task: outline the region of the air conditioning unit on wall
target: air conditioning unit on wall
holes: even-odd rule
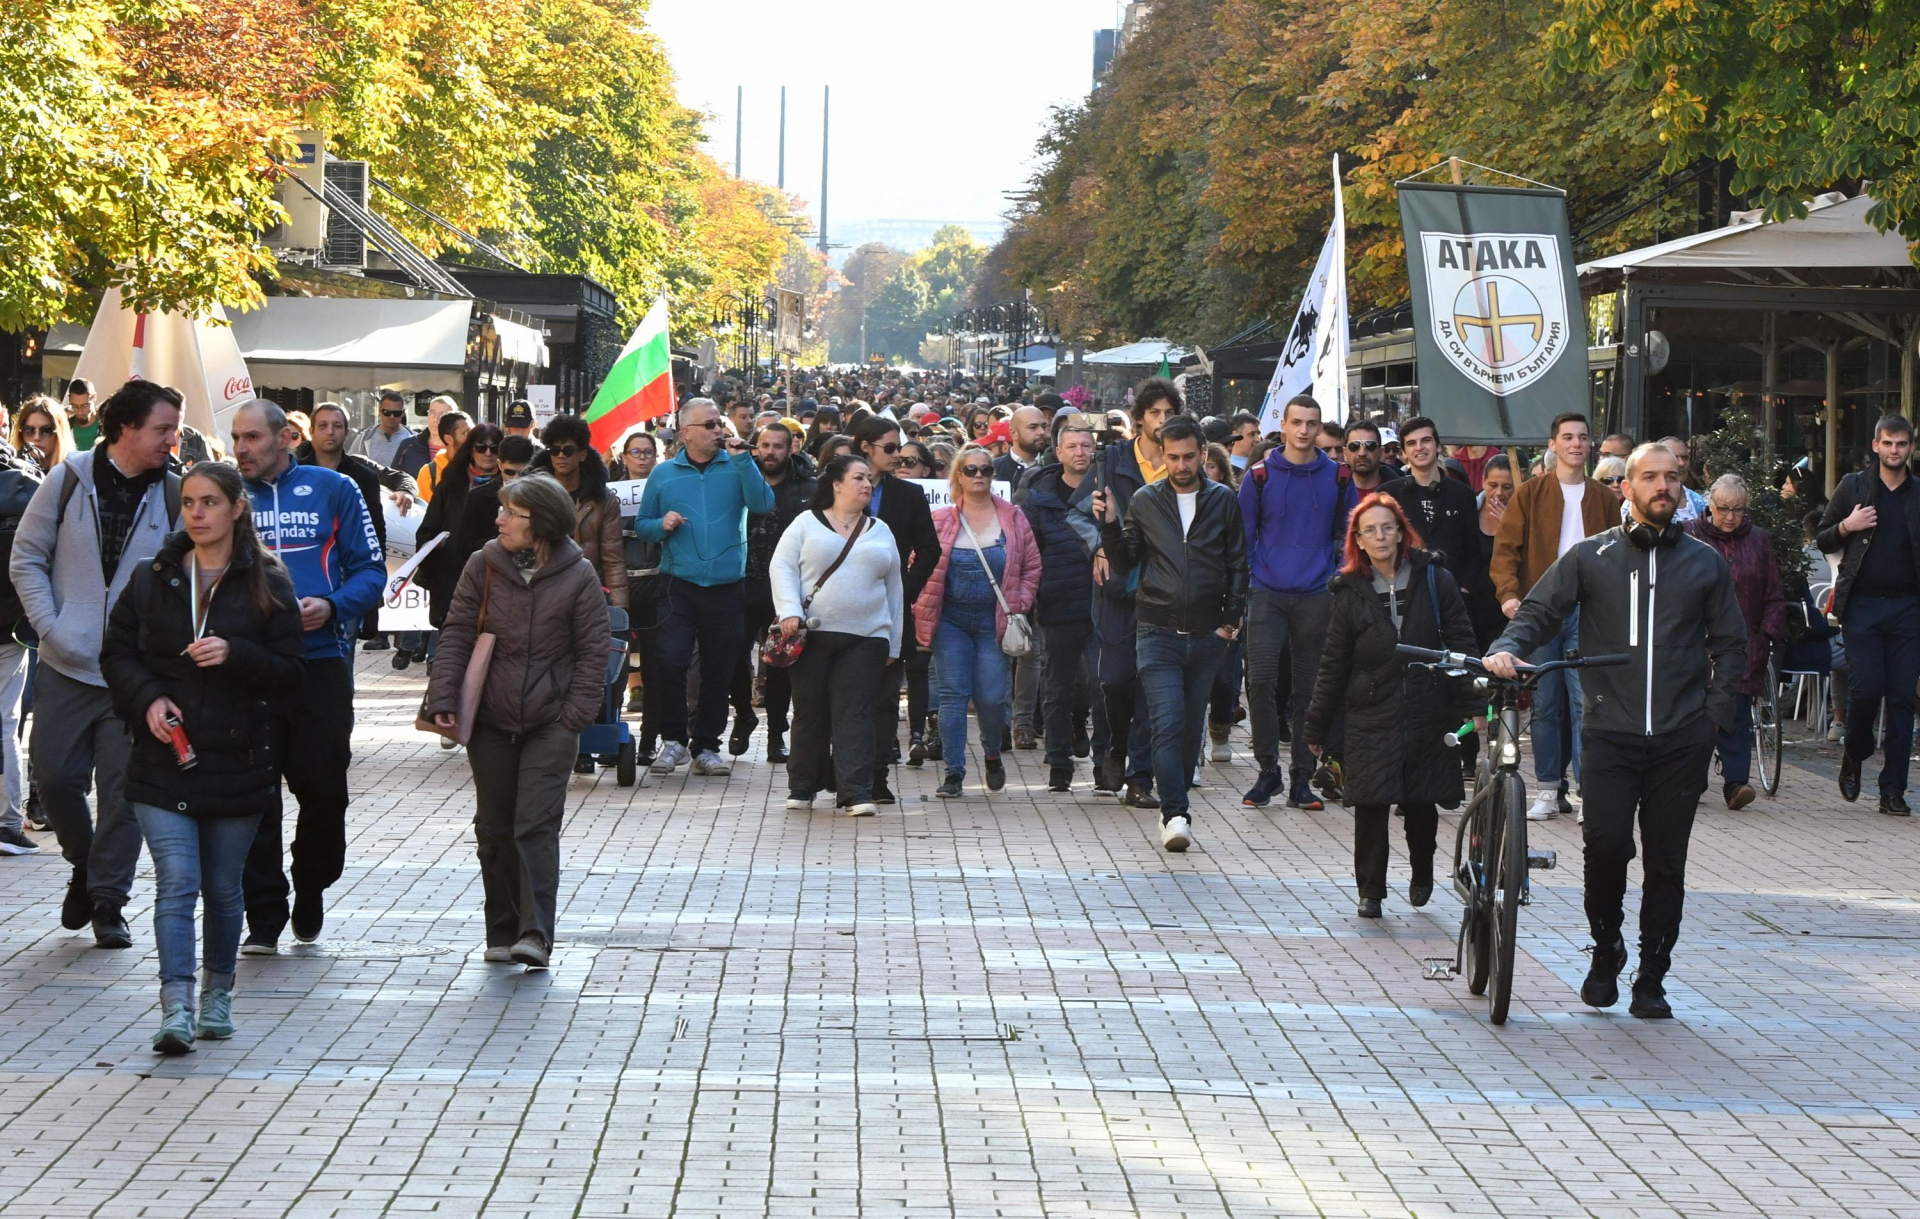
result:
[[[326,160],[324,134],[311,131],[297,132],[298,156],[287,168],[292,172],[275,185],[275,197],[287,213],[288,219],[263,233],[263,240],[271,249],[293,251],[320,251],[326,244],[329,210],[320,199],[324,180],[323,167]]]

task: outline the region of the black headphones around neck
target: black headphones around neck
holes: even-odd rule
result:
[[[1646,551],[1671,548],[1679,543],[1684,532],[1680,522],[1673,520],[1663,527],[1657,528],[1630,517],[1625,528],[1627,538],[1638,548]]]

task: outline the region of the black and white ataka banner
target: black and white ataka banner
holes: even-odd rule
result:
[[[1345,423],[1348,418],[1346,369],[1349,347],[1343,198],[1341,193],[1338,155],[1333,162],[1333,223],[1300,304],[1266,392],[1261,413],[1261,433],[1268,434],[1279,431],[1286,402],[1299,394],[1310,394],[1320,404],[1323,420]]]
[[[1564,193],[1546,188],[1500,188],[1406,181],[1398,184],[1414,319],[1420,413],[1434,418],[1446,444],[1544,442],[1553,416],[1589,406],[1585,327],[1571,253]]]

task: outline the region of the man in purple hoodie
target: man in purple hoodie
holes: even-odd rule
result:
[[[1284,443],[1249,469],[1238,490],[1251,570],[1251,586],[1244,637],[1253,747],[1260,777],[1243,798],[1243,805],[1262,808],[1284,784],[1289,786],[1288,806],[1310,810],[1323,807],[1309,783],[1313,765],[1302,722],[1325,639],[1330,608],[1329,582],[1337,571],[1346,522],[1359,497],[1350,473],[1315,446],[1321,426],[1321,406],[1309,395],[1298,395],[1285,405],[1281,427]],[[1281,657],[1291,644],[1292,692],[1288,708],[1292,745],[1289,772],[1280,768],[1278,708],[1271,693],[1279,679]]]

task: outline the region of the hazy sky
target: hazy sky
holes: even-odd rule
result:
[[[843,222],[880,219],[983,221],[998,218],[1032,169],[1034,145],[1053,107],[1083,99],[1090,88],[1094,30],[1115,25],[1116,0],[653,0],[650,21],[672,58],[682,102],[710,114],[708,150],[730,167],[734,158],[736,87],[745,85],[744,174],[772,184],[777,174],[780,85],[788,88],[786,186],[816,208],[820,185],[822,84],[832,85],[829,235]]]

